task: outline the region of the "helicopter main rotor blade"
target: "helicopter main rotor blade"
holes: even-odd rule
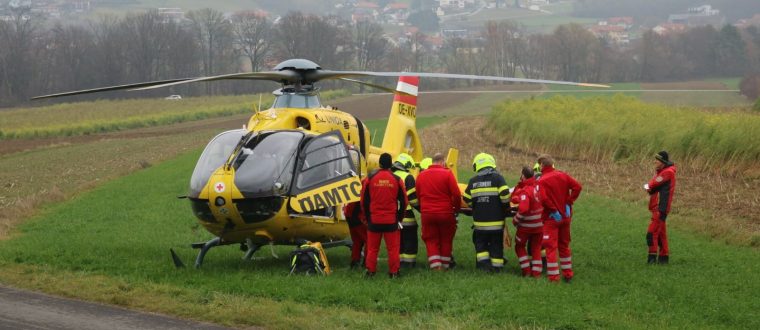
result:
[[[202,77],[179,81],[153,85],[138,88],[130,89],[132,91],[140,91],[166,87],[183,84],[208,81],[225,80],[231,79],[232,80],[267,80],[277,82],[291,82],[298,81],[300,77],[296,72],[290,71],[267,71],[263,72],[249,72],[229,74],[214,76]]]
[[[93,93],[137,88],[155,85],[191,80],[197,78],[180,78],[178,79],[173,79],[139,83],[119,85],[83,90],[66,92],[32,97],[30,100],[35,100],[39,99],[52,98],[66,96],[76,95]]]
[[[346,78],[351,77],[387,77],[414,76],[430,78],[464,79],[477,80],[483,80],[528,83],[566,85],[588,87],[609,88],[610,86],[601,84],[583,83],[563,81],[535,79],[491,76],[486,76],[459,74],[435,73],[401,72],[383,72],[361,71],[341,71],[322,70],[314,72],[309,76],[310,80],[316,81],[321,80]]]
[[[346,78],[337,78],[340,80],[359,84],[367,86],[384,91],[390,93],[398,95],[402,95],[415,96],[417,95],[413,95],[384,86],[380,85],[352,79]]]

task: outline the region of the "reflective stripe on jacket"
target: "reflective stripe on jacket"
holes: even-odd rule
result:
[[[503,228],[509,201],[509,189],[504,178],[494,169],[489,167],[481,170],[475,176],[470,179],[463,195],[465,202],[472,207],[474,228],[478,230],[501,230]]]

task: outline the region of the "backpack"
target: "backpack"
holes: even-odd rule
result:
[[[317,274],[322,275],[329,274],[329,267],[324,259],[319,247],[308,244],[304,244],[294,251],[290,253],[291,265],[290,275],[297,273],[308,275]]]

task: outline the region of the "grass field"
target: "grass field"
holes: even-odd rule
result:
[[[515,145],[540,145],[559,154],[570,155],[583,154],[586,158],[625,160],[633,157],[639,159],[664,149],[694,164],[703,164],[707,169],[725,162],[731,165],[723,170],[752,168],[760,158],[760,144],[745,142],[760,140],[760,116],[745,112],[710,112],[687,108],[676,108],[640,102],[632,97],[618,95],[611,97],[599,97],[582,99],[558,96],[547,100],[530,100],[506,102],[496,107],[491,117],[492,127],[508,136]]]
[[[369,281],[362,279],[360,271],[348,271],[348,249],[340,248],[328,251],[335,273],[328,277],[286,277],[286,247],[274,248],[280,259],[273,259],[265,248],[252,263],[242,262],[236,246],[211,250],[202,270],[173,269],[167,248],[176,248],[187,263],[195,254],[186,244],[211,237],[198,227],[186,202],[174,197],[186,193],[187,179],[200,152],[196,151],[108,183],[70,201],[45,209],[43,213],[21,226],[12,239],[0,242],[0,277],[5,283],[132,307],[161,311],[238,326],[259,325],[277,328],[375,328],[379,327],[410,328],[544,328],[760,328],[755,312],[760,308],[760,256],[750,249],[716,243],[691,233],[671,230],[672,264],[665,267],[645,266],[644,233],[648,216],[644,207],[596,195],[584,194],[577,204],[574,228],[574,264],[578,276],[572,285],[552,285],[543,280],[519,279],[513,254],[509,252],[509,274],[485,275],[473,270],[474,256],[470,239],[469,218],[462,218],[454,252],[461,268],[444,274],[431,273],[421,268],[407,273],[398,282],[382,277]],[[304,314],[318,314],[304,323]],[[420,264],[424,262],[424,248],[418,258]],[[387,269],[381,260],[380,272]]]
[[[613,83],[609,84],[614,92],[608,92],[604,89],[571,86],[549,85],[549,89],[555,91],[563,90],[562,95],[581,98],[592,97],[613,93],[636,97],[645,102],[675,106],[714,107],[745,107],[750,104],[746,99],[733,90],[738,89],[739,78],[718,78],[699,81],[693,81],[662,83]],[[557,93],[544,93],[541,98],[550,98]]]
[[[198,97],[175,100],[153,99],[111,100],[57,104],[43,107],[6,110],[0,113],[0,139],[37,138],[44,137],[82,135],[145,127],[159,126],[182,122],[254,112],[259,98],[256,94],[232,96]],[[325,91],[320,95],[325,101],[348,95],[346,90]],[[271,95],[263,95],[261,108],[265,109],[269,107],[273,99]]]

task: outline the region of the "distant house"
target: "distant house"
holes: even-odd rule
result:
[[[687,26],[683,24],[671,23],[665,23],[658,25],[651,30],[660,35],[665,35],[684,32],[687,28]]]
[[[633,17],[612,17],[607,19],[607,24],[610,25],[617,26],[621,26],[625,28],[623,29],[630,30],[633,25],[634,21]]]
[[[726,21],[725,17],[721,15],[719,10],[713,8],[709,5],[705,5],[703,6],[688,8],[687,13],[669,15],[668,23],[679,24],[685,25],[690,27],[707,25],[720,26],[724,25]]]
[[[158,8],[158,13],[161,18],[166,22],[181,22],[184,18],[184,11],[181,10],[181,8]]]
[[[390,24],[404,25],[406,21],[410,14],[409,5],[405,3],[395,2],[393,3],[389,3],[383,10],[382,16],[384,21]]]
[[[760,14],[755,14],[752,18],[746,19],[741,19],[734,25],[739,28],[746,28],[750,26],[755,26],[760,27]]]
[[[618,25],[596,25],[587,29],[598,38],[605,40],[610,43],[621,45],[626,45],[630,43],[630,36],[625,27]]]
[[[463,9],[465,8],[474,6],[476,2],[475,0],[438,0],[439,6],[439,7],[444,9],[449,8],[456,8]]]

